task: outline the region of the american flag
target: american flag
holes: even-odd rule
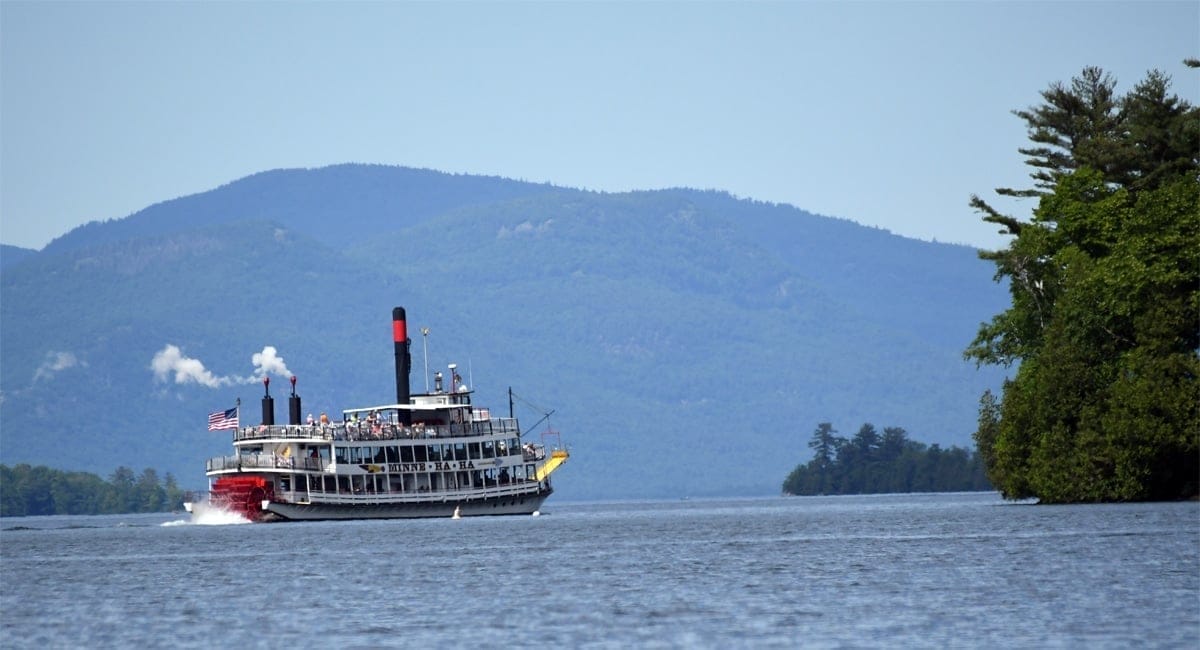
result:
[[[235,429],[239,427],[238,409],[236,407],[227,410],[210,413],[208,417],[208,431],[214,431],[229,429]]]

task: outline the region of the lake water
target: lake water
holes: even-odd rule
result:
[[[184,514],[0,519],[0,648],[106,647],[371,648],[380,647],[700,647],[1200,647],[1200,503],[1056,506],[1005,503],[991,493],[589,503],[547,502],[541,517],[288,523],[261,525],[199,525]]]

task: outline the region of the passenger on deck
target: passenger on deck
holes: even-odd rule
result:
[[[308,414],[306,423],[309,427],[313,426],[315,422],[314,417],[312,413],[310,413],[311,414]]]
[[[329,425],[330,421],[326,413],[322,412],[320,416],[320,422],[322,426]]]

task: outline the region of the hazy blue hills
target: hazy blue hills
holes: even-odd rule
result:
[[[502,201],[546,190],[549,186],[531,184],[493,177],[453,175],[426,170],[372,165],[340,165],[314,170],[274,170],[251,175],[211,191],[157,203],[123,219],[89,223],[57,238],[43,249],[48,253],[57,253],[130,238],[174,233],[201,227],[247,220],[277,221],[337,249],[383,232],[398,230],[462,205]]]
[[[797,209],[687,189],[605,194],[499,179],[376,166],[344,165],[320,169],[267,171],[200,194],[156,204],[127,218],[82,226],[23,259],[6,260],[0,278],[0,460],[107,473],[119,465],[173,472],[184,486],[202,487],[204,458],[228,452],[229,434],[205,432],[205,414],[242,398],[245,422],[258,422],[262,389],[250,357],[272,345],[296,376],[307,413],[394,400],[390,313],[397,304],[408,309],[416,391],[424,389],[421,325],[427,327],[430,372],[454,361],[478,391],[475,402],[507,411],[506,387],[554,414],[549,421],[573,450],[572,460],[555,478],[562,498],[622,498],[776,493],[788,472],[811,455],[806,445],[817,423],[830,420],[847,436],[864,422],[905,427],[914,441],[968,446],[979,394],[1001,380],[996,370],[979,372],[960,355],[979,324],[1004,308],[1008,296],[969,247],[915,241]],[[157,379],[150,362],[170,344],[206,367],[216,387]],[[286,418],[286,380],[272,376],[278,418]],[[541,414],[518,403],[518,414],[529,427]]]
[[[0,244],[0,270],[10,265],[15,264],[36,253],[38,251],[4,244]]]

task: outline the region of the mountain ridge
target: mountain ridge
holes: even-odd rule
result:
[[[795,464],[806,459],[809,431],[820,421],[904,426],[918,440],[968,446],[979,392],[998,383],[1000,374],[976,371],[960,357],[979,322],[1002,309],[1006,295],[970,248],[916,241],[786,206],[737,199],[725,193],[682,189],[608,194],[495,179],[352,165],[260,174],[200,194],[162,202],[121,220],[78,228],[0,274],[2,456],[7,464],[18,461],[105,473],[120,464],[174,472],[187,487],[202,483],[203,458],[228,453],[228,439],[200,430],[205,413],[242,397],[244,421],[257,421],[261,385],[206,386],[157,380],[149,368],[152,356],[170,343],[217,375],[249,375],[248,356],[270,344],[285,358],[309,412],[384,402],[394,395],[388,329],[391,306],[406,305],[413,323],[431,328],[432,337],[413,342],[413,389],[424,389],[422,351],[428,341],[432,371],[452,361],[470,369],[479,404],[501,405],[508,385],[557,409],[553,422],[574,454],[555,486],[567,499],[772,493]],[[307,211],[299,198],[320,192],[318,205]],[[133,403],[140,416],[128,416],[112,405]],[[284,205],[262,210],[273,198],[288,197]],[[526,413],[521,422],[530,426],[541,414]],[[437,179],[414,190],[413,179]]]

